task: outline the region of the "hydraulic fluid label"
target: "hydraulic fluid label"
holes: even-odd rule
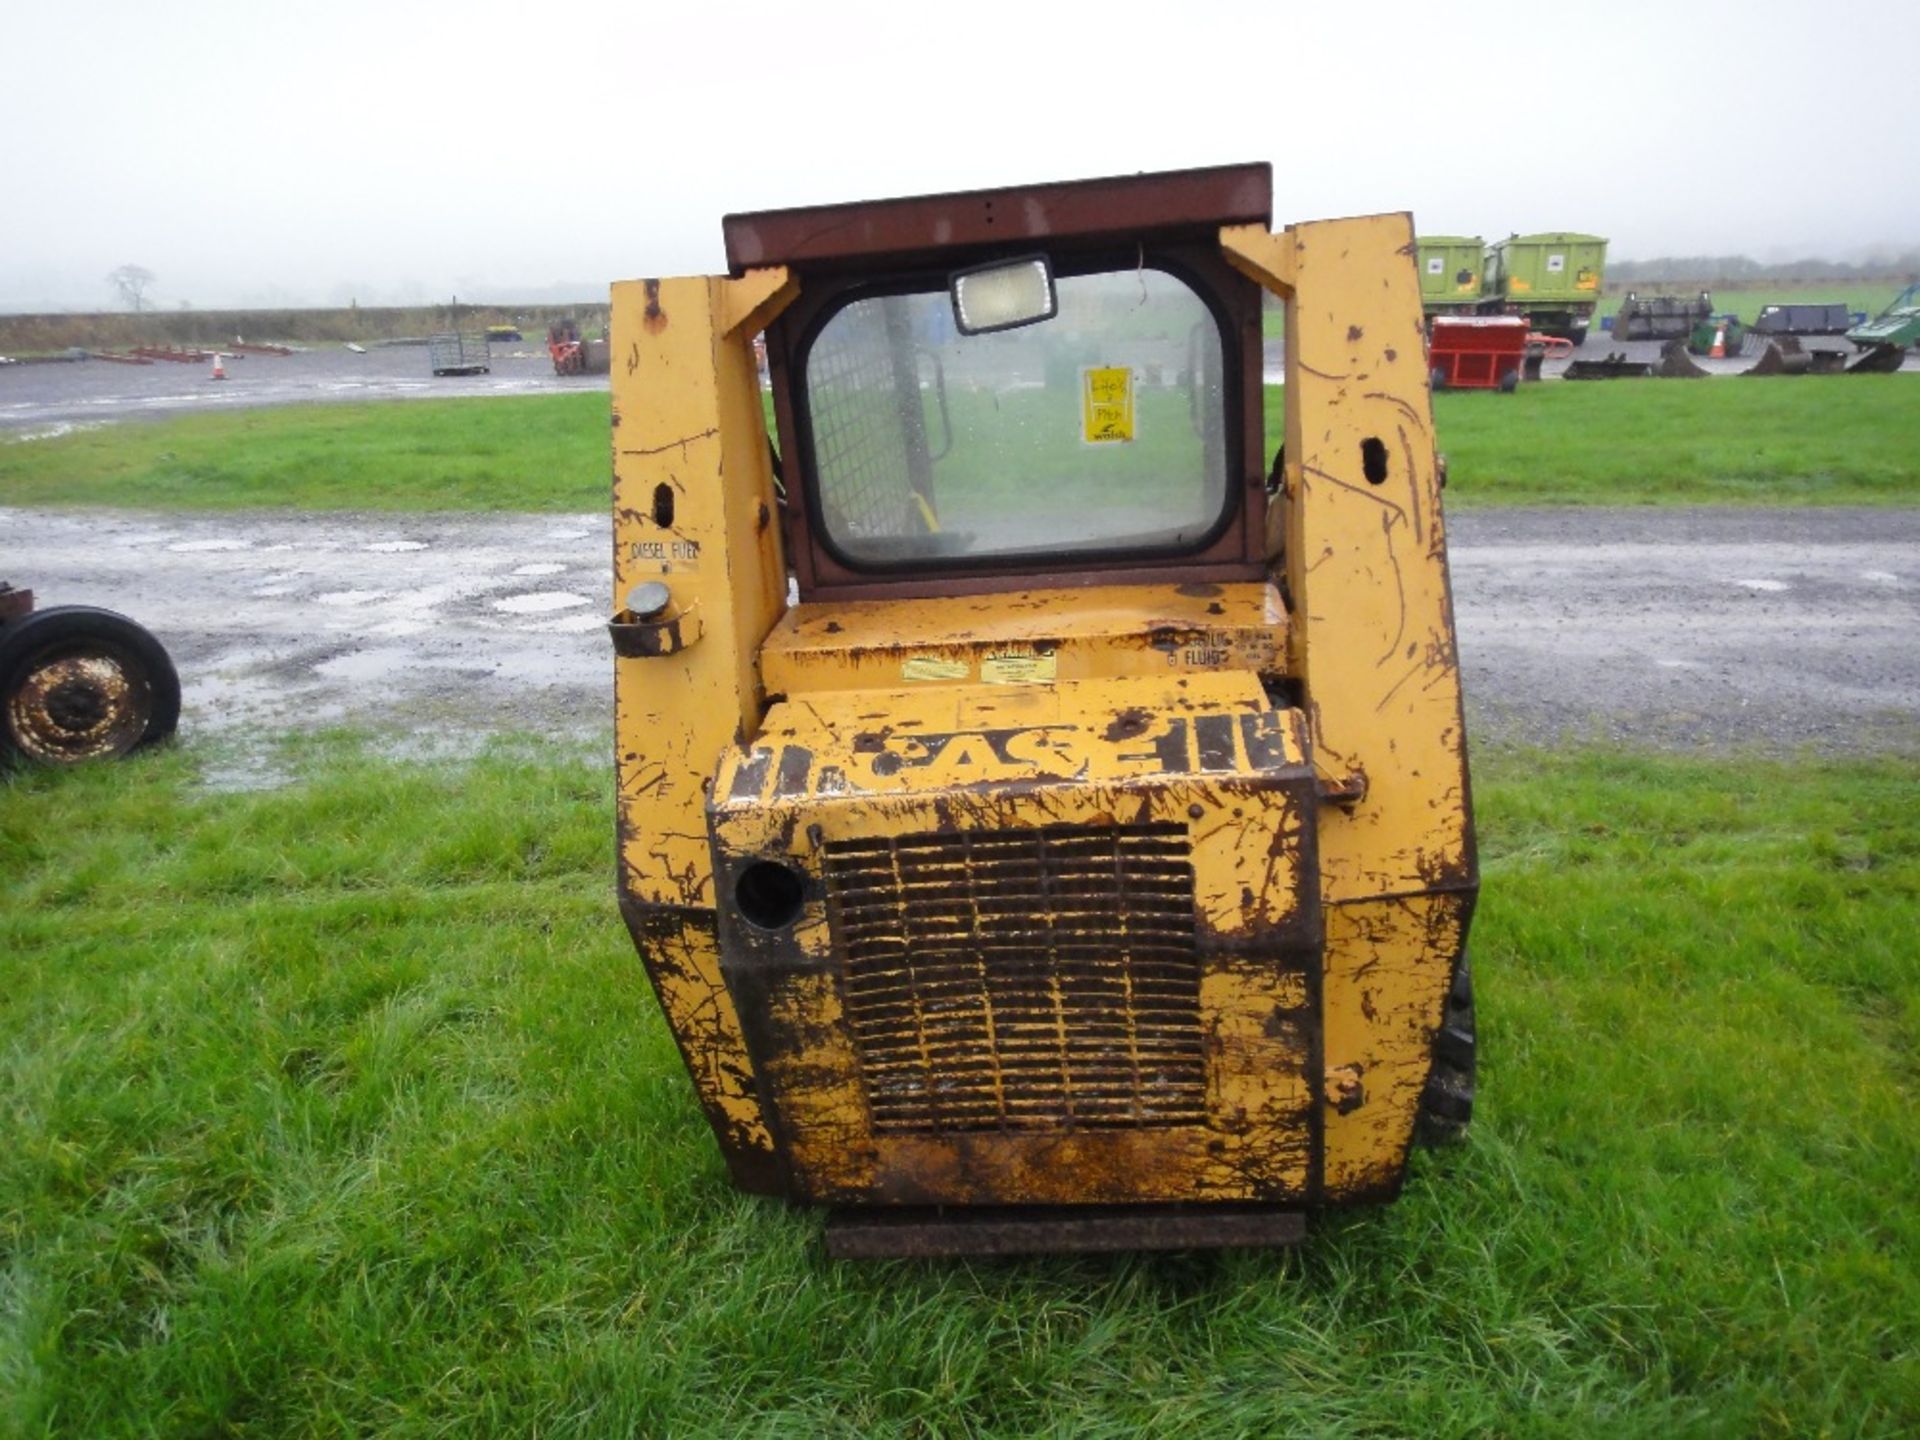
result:
[[[1131,443],[1135,437],[1135,415],[1133,376],[1130,367],[1090,367],[1082,370],[1083,441],[1089,444]]]
[[[981,657],[980,678],[984,683],[1013,684],[1050,683],[1057,679],[1057,657],[1053,651],[1033,653],[992,653]]]

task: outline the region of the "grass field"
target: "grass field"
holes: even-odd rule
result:
[[[294,407],[124,424],[50,440],[0,443],[0,505],[110,505],[191,509],[280,508],[412,511],[598,511],[608,504],[607,400],[600,394]],[[1920,468],[1911,440],[1920,430],[1920,382],[1902,375],[1777,382],[1625,382],[1527,387],[1516,396],[1457,392],[1436,397],[1440,444],[1449,456],[1452,503],[1920,503]],[[1268,389],[1269,432],[1278,435],[1281,394]]]
[[[1486,886],[1475,943],[1483,1054],[1482,1107],[1467,1146],[1417,1160],[1407,1194],[1391,1208],[1330,1219],[1294,1254],[830,1268],[817,1251],[817,1218],[731,1194],[612,904],[610,783],[604,770],[543,749],[506,747],[461,768],[373,761],[348,741],[312,741],[292,760],[308,777],[272,792],[209,793],[190,750],[0,787],[0,1434],[1272,1435],[1897,1436],[1920,1429],[1920,1093],[1920,824],[1913,762],[1713,763],[1598,755],[1496,757],[1477,774]]]
[[[96,505],[197,509],[276,508],[405,511],[574,511],[603,509],[609,501],[608,398],[602,393],[266,408],[115,425],[47,440],[0,444],[0,503]]]
[[[1920,504],[1920,461],[1913,439],[1920,431],[1920,387],[1911,375],[1833,377],[1835,384],[1652,380],[1530,385],[1511,397],[1492,392],[1444,392],[1435,397],[1435,433],[1449,463],[1448,504]],[[1277,433],[1281,396],[1268,390],[1268,433]]]

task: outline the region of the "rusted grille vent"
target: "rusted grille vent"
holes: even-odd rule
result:
[[[826,854],[853,1028],[876,1130],[901,1131],[1154,1126],[1200,1122],[1204,1117],[1205,1071],[1200,1022],[1192,871],[1185,831],[1175,824],[918,835],[830,843]]]

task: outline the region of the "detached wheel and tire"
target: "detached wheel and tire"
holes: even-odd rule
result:
[[[1442,1024],[1434,1039],[1432,1067],[1421,1100],[1415,1135],[1416,1142],[1433,1148],[1463,1139],[1471,1121],[1475,1091],[1477,1047],[1472,979],[1469,960],[1463,955],[1456,969],[1446,1003]]]
[[[0,766],[23,764],[67,765],[98,758],[116,758],[175,733],[182,698],[177,673],[164,648],[143,626],[113,611],[87,606],[60,606],[31,612],[0,629]]]

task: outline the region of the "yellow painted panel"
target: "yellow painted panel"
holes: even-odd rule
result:
[[[705,1110],[719,1131],[723,1150],[731,1157],[738,1151],[770,1163],[773,1152],[772,1139],[764,1123],[735,1008],[720,973],[717,944],[710,922],[700,923],[685,915],[662,914],[635,937],[656,993]]]
[[[719,768],[714,794],[715,810],[729,814],[851,794],[917,794],[946,787],[970,789],[1048,779],[1087,783],[1216,773],[1223,779],[1306,761],[1298,711],[1274,711],[1257,680],[1248,673],[1211,673],[1069,681],[1043,686],[986,685],[814,693],[772,706],[753,746],[728,752]]]
[[[813,1198],[911,1203],[1045,1203],[1306,1198],[1312,1172],[1312,1015],[1307,973],[1321,938],[1309,855],[1313,798],[1300,712],[1275,712],[1251,674],[1200,673],[1032,686],[818,693],[773,706],[755,743],[729,754],[719,770],[712,821],[717,847],[729,857],[777,857],[817,878],[788,950],[810,957],[778,983],[780,1058],[762,1057],[783,1132],[795,1135],[797,1184]],[[1028,831],[1049,825],[1177,824],[1187,833],[1200,947],[1200,1014],[1208,1065],[1208,1124],[1044,1133],[880,1134],[864,1140],[857,1057],[848,1057],[839,992],[817,977],[838,972],[824,883],[827,849],[838,841],[907,834]]]
[[[1301,224],[1265,243],[1237,228],[1221,233],[1230,260],[1271,285],[1283,270],[1291,276],[1287,323],[1286,561],[1296,610],[1291,634],[1295,662],[1314,715],[1315,765],[1329,781],[1364,776],[1364,797],[1350,807],[1322,807],[1319,854],[1326,902],[1475,886],[1462,710],[1412,225],[1398,214]]]
[[[1389,1194],[1398,1188],[1430,1062],[1431,1038],[1440,1021],[1454,958],[1463,949],[1471,898],[1458,895],[1428,895],[1327,906],[1324,914],[1326,942],[1322,995],[1325,1066],[1331,1081],[1325,1115],[1324,1185],[1329,1199]]]
[[[795,976],[773,991],[771,1023],[792,1040],[769,1064],[768,1091],[783,1097],[782,1126],[789,1139],[791,1168],[802,1190],[822,1199],[863,1195],[873,1181],[875,1157],[864,1089],[836,978],[829,969]]]
[[[1269,958],[1222,956],[1209,968],[1201,986],[1201,1004],[1208,1028],[1211,1113],[1215,1130],[1238,1136],[1283,1132],[1304,1133],[1312,1096],[1304,1061],[1304,1049],[1313,1019],[1305,976],[1276,970]]]
[[[766,639],[761,658],[766,690],[783,696],[822,690],[887,689],[911,683],[1008,683],[1022,660],[1060,680],[1207,670],[1235,670],[1277,675],[1285,665],[1287,620],[1276,586],[1261,581],[1218,585],[1107,586],[923,599],[802,604],[788,610]]]
[[[638,581],[660,579],[668,585],[676,612],[698,614],[700,638],[676,654],[615,660],[616,751],[623,888],[647,903],[702,907],[713,905],[704,811],[705,789],[722,750],[756,725],[760,705],[755,651],[785,607],[785,574],[750,334],[725,332],[729,317],[771,302],[763,275],[752,283],[703,278],[622,283],[613,288],[614,608]]]

